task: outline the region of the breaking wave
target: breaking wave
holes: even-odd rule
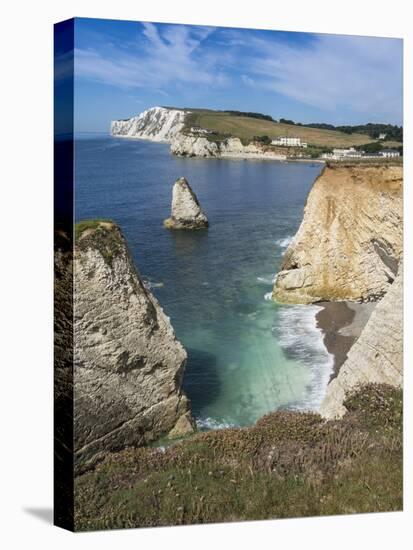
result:
[[[274,284],[276,276],[274,275],[275,276],[267,277],[257,277],[257,281],[261,283],[266,285],[270,285]]]
[[[304,365],[310,373],[310,381],[307,386],[304,398],[300,400],[300,403],[292,404],[290,408],[300,410],[318,410],[325,393],[334,365],[334,357],[325,349],[322,331],[317,327],[316,314],[323,308],[315,305],[293,305],[291,306],[279,306],[276,324],[272,329],[278,341],[286,356]]]
[[[289,245],[293,239],[293,236],[289,235],[289,236],[282,238],[278,239],[275,241],[278,246],[283,249],[286,249]]]
[[[236,427],[236,424],[230,422],[222,421],[209,417],[204,418],[196,418],[196,424],[199,430],[213,430],[231,428]]]

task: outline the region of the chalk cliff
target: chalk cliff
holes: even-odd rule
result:
[[[173,137],[183,129],[185,117],[185,111],[177,109],[173,109],[161,107],[153,107],[130,119],[113,121],[111,125],[111,135],[118,137],[123,137],[143,139],[160,142],[170,142]]]
[[[244,146],[239,138],[233,137],[220,141],[212,141],[204,137],[181,133],[176,133],[171,142],[171,152],[178,156],[213,158],[232,158],[255,159],[286,160],[286,155],[270,150],[266,150],[263,146],[253,143]]]
[[[201,208],[198,199],[187,181],[184,177],[180,177],[175,183],[173,187],[173,192],[171,212],[171,216],[163,222],[167,229],[187,229],[191,230],[198,229],[204,229],[209,226],[207,217]]]
[[[116,137],[122,137],[170,143],[172,153],[179,156],[210,158],[234,158],[259,159],[286,160],[286,155],[281,151],[274,151],[255,143],[243,145],[240,139],[235,137],[230,137],[224,140],[208,139],[201,135],[193,134],[189,128],[185,128],[185,118],[191,112],[188,110],[160,107],[153,107],[134,117],[124,120],[116,120],[111,123],[111,134]]]
[[[287,303],[311,303],[319,301],[351,300],[356,301],[375,301],[381,298],[389,288],[395,277],[402,251],[402,169],[401,165],[365,164],[331,164],[326,166],[316,181],[308,197],[301,226],[287,250],[273,289],[273,299]]]
[[[335,418],[343,416],[346,411],[344,402],[348,394],[367,383],[383,383],[398,387],[402,386],[403,372],[403,281],[402,266],[400,266],[396,279],[380,302],[376,306],[371,315],[359,338],[349,351],[347,359],[340,369],[338,376],[329,383],[326,394],[319,412],[326,418]]]
[[[107,452],[121,449],[125,447],[142,445],[170,432],[173,437],[194,431],[188,400],[180,388],[187,354],[175,335],[169,320],[152,294],[144,285],[129,254],[126,243],[118,227],[113,223],[95,221],[78,225],[74,265],[74,345],[75,451],[77,469],[104,457]]]

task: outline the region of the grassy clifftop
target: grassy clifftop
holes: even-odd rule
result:
[[[299,137],[308,144],[320,147],[346,147],[360,145],[373,141],[368,135],[362,134],[347,134],[339,131],[313,128],[302,126],[286,124],[263,119],[235,115],[225,112],[221,112],[209,110],[191,110],[191,113],[186,116],[186,127],[197,126],[215,131],[218,135],[232,135],[248,142],[252,140],[254,136],[262,136],[266,135],[272,139],[282,136],[288,136]]]
[[[319,415],[284,411],[271,414],[263,418],[253,427],[241,429],[229,429],[198,434],[166,449],[129,449],[112,455],[94,470],[76,479],[76,528],[80,530],[199,523],[387,511],[402,510],[402,392],[388,386],[369,385],[345,401],[348,412],[342,420],[325,422]]]
[[[104,219],[93,219],[81,221],[75,224],[75,237],[76,249],[80,251],[84,251],[88,248],[93,248],[99,251],[108,265],[112,265],[113,259],[120,253],[126,250],[126,245],[119,228],[112,220]]]

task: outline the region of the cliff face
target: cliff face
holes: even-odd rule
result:
[[[311,190],[305,208],[302,224],[286,252],[280,272],[277,276],[272,296],[278,301],[288,303],[310,303],[319,301],[350,300],[377,300],[385,294],[396,275],[402,249],[402,167],[397,165],[341,165],[327,165]]]
[[[347,395],[362,385],[368,383],[383,383],[398,387],[402,385],[403,351],[403,279],[402,266],[400,266],[398,275],[388,291],[372,312],[371,316],[360,336],[350,350],[347,359],[341,368],[337,377],[331,381],[327,388],[327,392],[320,409],[320,413],[327,418],[334,418],[343,416],[346,412],[344,404]]]
[[[153,107],[136,116],[126,120],[116,120],[111,123],[111,134],[116,137],[124,137],[171,143],[171,152],[176,155],[181,156],[209,158],[243,158],[260,159],[265,158],[275,160],[286,160],[286,155],[281,152],[269,151],[254,142],[244,146],[239,138],[231,137],[222,141],[214,141],[202,136],[189,133],[185,129],[185,117],[191,111],[160,107]]]
[[[271,151],[267,151],[262,147],[253,143],[247,145],[243,145],[240,139],[234,137],[218,142],[211,141],[204,137],[188,135],[181,133],[177,133],[171,141],[171,152],[176,155],[181,156],[211,158],[261,158],[265,158],[275,160],[286,160],[286,155]]]
[[[169,320],[155,298],[143,284],[133,265],[124,240],[117,226],[108,222],[93,222],[90,228],[86,227],[77,239],[74,266],[75,293],[74,340],[75,447],[77,468],[92,462],[109,452],[129,446],[142,445],[172,431],[174,437],[193,430],[188,401],[180,389],[187,353],[176,338]]]
[[[184,126],[185,114],[184,110],[173,109],[169,109],[161,107],[154,107],[143,112],[139,115],[126,120],[121,120],[113,121],[111,125],[111,135],[119,137],[137,138],[160,142],[170,142],[173,137],[182,130]]]
[[[169,229],[190,229],[188,230],[204,229],[208,227],[208,220],[201,208],[198,199],[185,178],[181,176],[175,183],[173,187],[173,192],[171,212],[171,217],[164,221],[164,225]]]

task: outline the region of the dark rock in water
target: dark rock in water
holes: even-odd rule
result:
[[[173,193],[171,213],[171,217],[164,221],[164,226],[169,229],[205,229],[209,225],[207,217],[201,208],[197,198],[186,179],[182,177],[175,182],[173,189]]]

